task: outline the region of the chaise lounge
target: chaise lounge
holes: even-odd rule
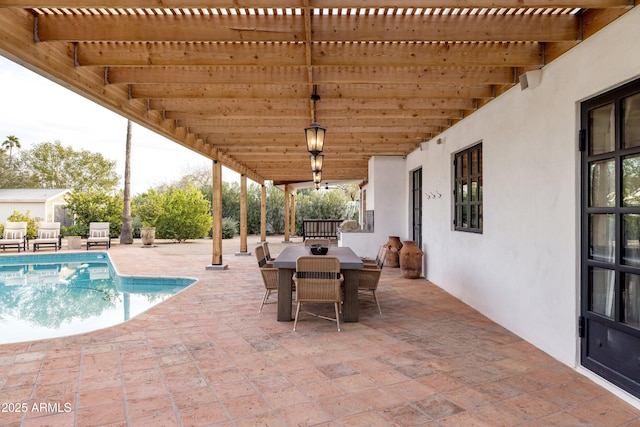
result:
[[[0,247],[2,247],[3,251],[8,247],[16,247],[20,253],[21,248],[24,252],[28,249],[27,228],[27,222],[10,222],[8,221],[5,226],[3,237],[0,241]]]
[[[38,228],[37,237],[33,241],[33,250],[34,252],[42,246],[53,246],[57,252],[62,246],[62,240],[60,232],[60,222],[54,222],[50,223],[46,222],[40,222]]]
[[[104,245],[108,249],[110,248],[111,242],[109,222],[90,222],[89,234],[87,239],[86,248],[88,251],[91,246]]]

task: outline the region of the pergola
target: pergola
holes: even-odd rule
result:
[[[634,0],[450,0],[446,1],[316,0],[0,0],[0,54],[214,161],[214,206],[221,165],[240,173],[245,189],[247,178],[260,184],[269,179],[279,186],[311,181],[312,174],[303,129],[316,121],[327,129],[322,182],[348,181],[366,182],[369,159],[374,156],[405,156],[521,81],[521,76],[547,64],[633,7]],[[221,247],[215,242],[215,223],[213,264],[221,263]]]

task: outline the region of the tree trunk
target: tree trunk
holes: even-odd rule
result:
[[[124,182],[124,203],[122,221],[123,221],[120,239],[120,244],[133,244],[133,236],[131,212],[130,180],[130,167],[131,159],[130,161],[131,149],[131,121],[128,120],[127,125],[126,148]]]

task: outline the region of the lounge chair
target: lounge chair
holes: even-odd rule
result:
[[[87,250],[89,250],[90,246],[105,245],[108,250],[111,244],[111,240],[109,222],[90,222],[89,234],[87,240]]]
[[[53,246],[56,251],[61,249],[62,244],[62,240],[60,232],[60,222],[54,222],[50,223],[46,222],[40,222],[38,228],[37,237],[33,241],[33,250],[34,252],[42,246]]]
[[[0,247],[2,247],[3,251],[8,247],[16,247],[20,253],[21,248],[24,252],[28,249],[27,228],[27,222],[10,222],[8,221],[5,226],[3,237],[0,241]]]

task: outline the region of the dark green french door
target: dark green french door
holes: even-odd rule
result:
[[[640,81],[636,81],[582,103],[581,108],[582,188],[581,310],[580,327],[582,365],[636,396],[640,397]]]
[[[416,243],[418,247],[422,250],[422,167],[413,171],[411,175],[412,179],[411,191],[412,195],[412,238]]]

